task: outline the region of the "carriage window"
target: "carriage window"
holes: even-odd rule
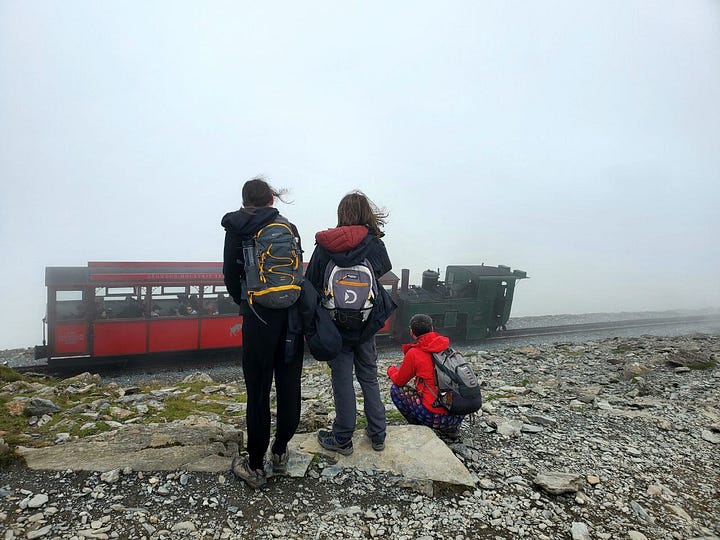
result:
[[[238,309],[231,298],[227,294],[227,290],[225,286],[211,285],[206,285],[202,287],[203,309],[203,313],[205,316],[228,315],[228,314],[237,315]]]
[[[203,286],[203,296],[202,311],[203,315],[209,316],[220,315],[218,304],[218,294],[214,290],[214,286]]]
[[[137,318],[141,318],[145,317],[146,311],[148,287],[95,287],[95,306],[94,315],[95,319]]]
[[[213,289],[217,296],[217,307],[220,314],[231,314],[238,315],[238,308],[237,306],[227,293],[227,289],[226,286],[214,286]]]
[[[162,294],[186,294],[188,289],[184,286],[180,287],[181,286],[168,286],[166,287],[160,287],[160,289],[162,289]],[[154,290],[159,288],[159,287],[155,287]]]
[[[83,291],[79,290],[57,290],[55,296],[56,304],[55,302],[56,315],[58,320],[63,320],[84,319],[86,316],[86,308],[83,299]]]
[[[172,316],[173,317],[198,316],[200,309],[199,290],[199,286],[154,286],[152,290],[150,317],[155,318]]]

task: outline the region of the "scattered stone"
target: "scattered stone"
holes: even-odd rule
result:
[[[484,418],[487,425],[495,429],[499,435],[510,437],[515,436],[519,436],[522,430],[523,422],[519,420],[512,420],[496,416],[488,416]]]
[[[42,506],[48,502],[49,498],[46,494],[37,494],[28,501],[27,506],[29,508],[38,508]]]
[[[715,366],[716,362],[714,358],[706,353],[698,351],[682,350],[672,354],[667,357],[667,362],[671,365],[686,367],[692,370],[702,370],[711,368]]]
[[[116,483],[119,479],[120,473],[119,469],[114,469],[104,473],[100,475],[100,480],[106,483],[111,484]]]
[[[192,374],[187,376],[183,380],[184,383],[212,383],[214,382],[212,378],[209,374],[201,372],[196,372]]]
[[[28,415],[41,416],[46,414],[50,415],[60,411],[60,407],[50,400],[41,398],[32,398],[29,403],[26,410]]]
[[[642,365],[636,362],[632,362],[627,364],[623,368],[623,374],[626,379],[631,379],[645,376],[650,372],[650,368],[644,365]]]
[[[5,408],[10,416],[18,417],[24,415],[27,409],[29,403],[29,399],[25,397],[17,397],[5,403]]]
[[[683,366],[667,367],[667,358],[682,350],[709,358],[719,358],[720,337],[698,335],[669,338],[652,336],[538,345],[529,355],[513,349],[488,349],[466,354],[483,380],[486,417],[463,423],[460,442],[444,443],[429,432],[428,439],[436,442],[466,471],[467,484],[448,483],[443,472],[437,480],[418,479],[410,466],[423,461],[434,467],[439,458],[394,436],[393,429],[404,423],[388,398],[389,380],[378,377],[390,426],[385,452],[374,452],[365,436],[359,385],[359,423],[352,456],[298,451],[313,440],[317,430],[331,426],[334,416],[327,364],[307,362],[303,369],[301,428],[290,444],[289,478],[270,478],[267,486],[254,492],[228,470],[232,456],[245,453],[242,441],[246,393],[239,364],[207,372],[216,382],[196,382],[191,389],[180,385],[185,374],[142,374],[71,382],[0,381],[2,403],[17,403],[22,419],[12,418],[6,404],[0,414],[22,428],[0,434],[12,452],[22,440],[30,464],[50,448],[57,449],[56,469],[31,469],[15,459],[0,475],[0,538],[122,539],[204,538],[362,538],[399,539],[538,538],[647,539],[641,531],[645,526],[653,538],[717,538],[720,476],[715,457],[717,443],[706,439],[720,434],[720,371],[711,366],[701,371]],[[56,400],[63,410],[37,415],[32,426],[25,408],[32,398]],[[566,486],[543,488],[535,480],[548,471],[579,471]],[[169,400],[186,400],[195,410],[189,418],[178,420]],[[378,372],[398,362],[397,354],[379,353]],[[636,362],[648,372],[628,379],[622,368]],[[204,448],[195,465],[174,456],[190,456],[198,448]],[[29,504],[39,494],[49,498],[36,509]],[[113,457],[94,470],[103,452]]]
[[[540,473],[534,478],[533,483],[542,489],[551,494],[575,493],[581,489],[582,481],[582,476],[576,474],[557,472]]]
[[[670,510],[676,515],[684,520],[689,523],[693,521],[690,515],[682,508],[676,505],[672,504],[666,504],[665,507]]]
[[[601,481],[600,477],[596,475],[586,475],[586,480],[590,485],[594,486],[600,483]]]
[[[526,433],[539,433],[545,430],[542,426],[538,426],[530,424],[522,424],[521,431],[521,432]]]
[[[27,532],[27,540],[32,540],[44,536],[50,532],[52,528],[52,525],[48,525],[41,528]],[[8,538],[12,539],[13,537],[12,535]],[[5,538],[8,539],[7,533]]]
[[[571,535],[573,540],[590,540],[590,534],[588,528],[586,524],[582,522],[573,522],[571,528]]]
[[[553,426],[557,425],[556,419],[550,417],[539,415],[527,415],[526,417],[528,421],[534,424],[538,424],[544,426]]]
[[[636,516],[652,526],[655,522],[653,517],[649,515],[641,505],[635,501],[631,501],[630,504],[631,507]]]

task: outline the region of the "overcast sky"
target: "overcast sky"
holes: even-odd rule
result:
[[[422,270],[456,264],[503,264],[529,272],[517,289],[513,315],[720,307],[720,4],[715,0],[662,1],[332,2],[35,2],[0,0],[0,283],[4,289],[0,328],[0,349],[40,344],[45,303],[45,266],[85,266],[88,261],[219,261],[222,257],[221,215],[239,207],[242,182],[263,173],[275,187],[291,188],[293,204],[278,207],[299,229],[309,259],[316,231],[335,225],[337,201],[349,190],[360,189],[391,213],[385,239],[395,270],[411,268],[411,282],[419,283]]]

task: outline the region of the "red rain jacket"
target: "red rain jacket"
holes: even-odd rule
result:
[[[450,343],[449,339],[433,331],[420,336],[416,342],[402,345],[402,349],[405,354],[400,367],[390,366],[387,373],[392,382],[399,387],[407,384],[415,376],[415,386],[422,399],[424,407],[434,413],[447,415],[448,411],[444,408],[431,406],[436,398],[437,391],[434,378],[434,367],[431,352],[441,352],[448,348]]]

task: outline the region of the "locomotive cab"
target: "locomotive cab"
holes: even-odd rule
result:
[[[409,286],[403,282],[398,298],[399,306],[395,328],[394,337],[401,341],[408,341],[410,337],[407,329],[412,316],[418,313],[424,313],[431,316],[436,330],[455,339],[465,340],[484,339],[500,329],[504,329],[509,318],[515,286],[518,279],[527,278],[526,272],[517,270],[513,271],[508,266],[463,265],[447,266],[444,281],[439,281],[439,271],[426,270],[423,274],[421,287]],[[410,274],[403,271],[403,279]]]

